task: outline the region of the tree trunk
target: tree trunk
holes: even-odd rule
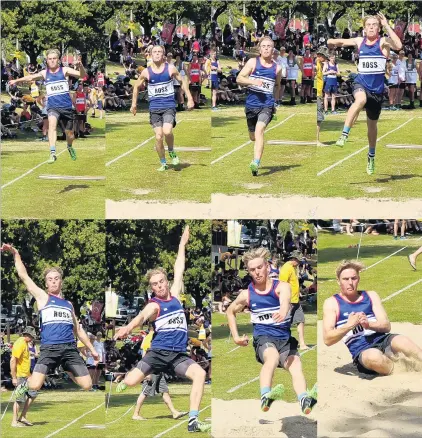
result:
[[[201,37],[202,25],[202,23],[196,23],[195,26],[195,36],[197,39]]]

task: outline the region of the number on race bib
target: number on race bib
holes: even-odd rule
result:
[[[364,329],[360,324],[356,326],[353,330],[353,335],[357,334],[357,333],[365,331],[364,330]]]

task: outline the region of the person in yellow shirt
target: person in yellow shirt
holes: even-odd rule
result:
[[[283,265],[280,270],[279,280],[290,284],[291,290],[291,319],[292,325],[296,323],[297,324],[297,328],[299,340],[299,348],[303,350],[309,349],[304,340],[304,330],[305,316],[299,300],[299,282],[297,272],[297,268],[303,259],[303,256],[301,252],[296,250],[291,253],[290,260]]]
[[[36,333],[34,327],[26,327],[23,332],[21,337],[16,340],[13,345],[10,366],[12,378],[12,382],[15,387],[25,382],[31,373],[30,368],[31,362],[29,348],[29,343],[34,341],[36,337]],[[31,404],[37,396],[37,391],[29,390],[20,397],[17,397],[13,407],[13,417],[11,427],[19,427],[34,426],[26,418],[27,413]],[[22,412],[19,416],[20,407],[23,404]]]
[[[323,69],[324,63],[328,61],[328,54],[327,49],[322,47],[317,50],[316,73],[316,79],[317,101],[317,146],[321,145],[320,140],[320,134],[321,124],[324,120],[324,109],[323,88],[324,84],[323,75]]]
[[[161,393],[163,397],[163,400],[171,412],[174,420],[176,420],[186,415],[189,412],[181,412],[175,409],[169,394],[169,389],[164,374],[160,373],[161,374],[151,374],[145,378],[145,379],[142,383],[142,391],[137,400],[136,406],[132,418],[134,420],[147,420],[139,414],[143,404],[147,397],[156,395],[157,393]],[[144,357],[147,351],[150,349],[152,340],[154,335],[154,327],[150,324],[150,330],[143,340],[141,345],[142,355]]]

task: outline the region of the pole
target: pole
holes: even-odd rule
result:
[[[131,8],[130,15],[130,20],[132,24],[133,22],[133,12]],[[133,42],[133,32],[132,27],[130,33],[131,39]]]
[[[358,245],[357,260],[359,260],[359,258],[361,243],[363,234],[363,230],[364,230],[363,224],[359,225],[361,226],[361,233],[359,243]]]

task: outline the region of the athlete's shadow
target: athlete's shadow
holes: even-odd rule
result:
[[[311,419],[303,416],[298,415],[296,416],[286,417],[282,419],[281,431],[289,438],[309,438],[317,436],[317,421]]]
[[[192,166],[201,167],[209,167],[205,164],[195,164],[189,163],[183,162],[185,163],[181,163],[175,167],[172,168],[173,171],[178,172],[183,170],[184,169],[188,168]]]
[[[301,166],[297,164],[293,165],[283,166],[264,166],[259,169],[265,172],[259,172],[258,176],[268,176],[275,173],[284,171]]]
[[[334,371],[341,374],[352,377],[357,377],[361,379],[368,380],[372,380],[377,377],[379,376],[375,375],[371,375],[358,372],[356,367],[351,363],[344,365],[340,367],[335,367]]]
[[[79,185],[69,185],[62,189],[59,193],[59,194],[69,192],[76,189],[81,189],[90,188],[90,186],[85,184],[81,184]]]

